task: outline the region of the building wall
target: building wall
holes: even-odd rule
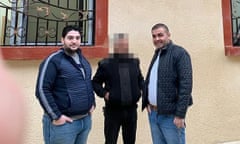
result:
[[[221,0],[183,0],[179,1],[159,0],[153,0],[149,1],[143,0],[109,0],[109,32],[110,42],[113,33],[124,32],[129,33],[130,51],[140,58],[143,74],[145,75],[154,50],[152,43],[150,30],[153,24],[160,22],[168,24],[173,42],[186,48],[190,54],[192,59],[194,80],[193,93],[194,105],[189,108],[186,120],[187,124],[186,132],[187,134],[187,142],[190,144],[214,144],[222,142],[240,140],[239,130],[240,128],[240,111],[239,107],[240,101],[240,91],[239,87],[240,83],[240,65],[240,57],[228,57],[224,56],[224,50],[221,5]],[[25,94],[25,101],[27,110],[26,123],[24,134],[25,138],[24,144],[42,144],[42,136],[41,119],[42,111],[34,95],[35,83],[40,61],[6,61],[6,64],[22,88]],[[102,112],[103,100],[97,97],[97,107],[93,117],[93,127],[89,137],[89,144],[100,144],[104,143],[103,130],[103,117]],[[138,128],[137,135],[137,144],[147,143],[151,144],[151,140],[146,111],[141,112],[139,108]],[[90,59],[92,65],[94,74],[99,59]],[[119,143],[122,144],[121,134],[119,138]]]

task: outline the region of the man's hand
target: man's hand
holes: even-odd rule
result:
[[[109,99],[109,92],[107,92],[104,97],[108,102]]]
[[[95,108],[95,107],[93,104],[89,112],[90,114],[91,116],[93,112]]]
[[[72,123],[73,121],[71,118],[64,115],[60,115],[62,116],[57,120],[53,120],[52,124],[53,123],[55,125],[62,125],[66,123],[67,122]]]
[[[185,120],[181,118],[175,116],[174,120],[174,124],[175,124],[177,128],[184,128],[185,126]]]
[[[148,103],[147,108],[147,112],[150,113],[151,113],[151,107]]]

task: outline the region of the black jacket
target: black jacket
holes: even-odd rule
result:
[[[95,91],[98,96],[103,98],[105,96],[106,92],[109,92],[109,101],[105,101],[107,107],[116,108],[122,108],[136,106],[136,104],[141,96],[141,92],[143,85],[144,80],[140,70],[139,61],[138,59],[129,57],[129,55],[125,54],[114,54],[113,57],[108,58],[101,60],[98,64],[98,68],[94,77],[93,78],[93,87]]]
[[[159,59],[158,75],[157,86],[157,106],[159,114],[173,114],[178,117],[185,118],[188,106],[192,104],[192,69],[191,60],[189,55],[186,50],[179,46],[175,45],[171,42],[162,50],[156,50],[152,60],[147,74],[144,91],[143,97],[142,108],[143,109],[147,106],[148,102],[148,94],[149,88],[148,90],[149,77],[152,66],[158,55],[159,51],[161,51]]]

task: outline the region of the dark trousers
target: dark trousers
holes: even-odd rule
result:
[[[120,127],[122,127],[122,132],[123,140],[124,144],[135,144],[136,135],[137,121],[137,110],[135,107],[122,110],[118,110],[105,107],[104,110],[104,118],[105,116],[104,123],[104,128],[105,140],[105,144],[117,144],[117,140],[119,133]]]

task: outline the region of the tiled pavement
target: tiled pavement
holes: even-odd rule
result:
[[[236,141],[232,142],[228,142],[220,143],[218,144],[240,144],[240,141]]]

